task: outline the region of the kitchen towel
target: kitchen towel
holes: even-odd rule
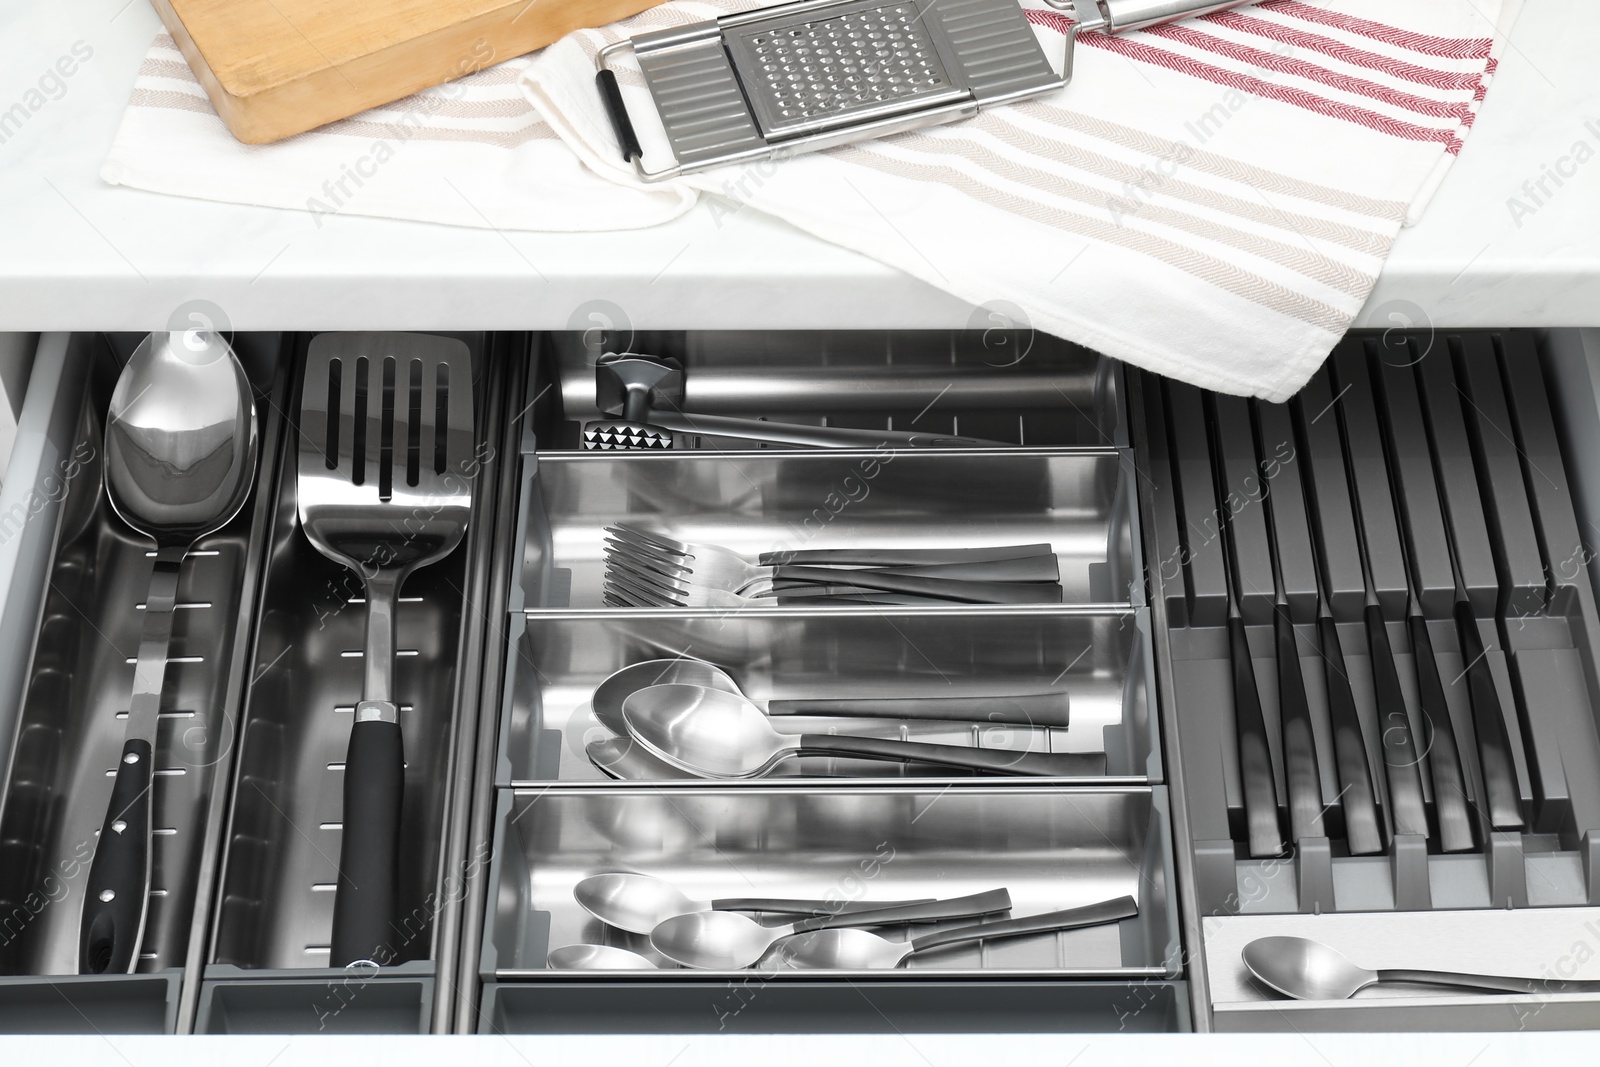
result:
[[[1417,217],[1460,150],[1485,94],[1521,0],[1270,0],[1117,37],[1092,32],[1079,36],[1073,81],[1066,90],[1032,102],[989,110],[968,121],[774,162],[720,168],[674,182],[717,196],[713,211],[758,210],[899,268],[979,306],[975,323],[1027,325],[1206,388],[1283,400],[1304,384],[1362,308],[1401,224]],[[624,184],[634,183],[594,86],[594,54],[612,40],[754,6],[738,0],[677,0],[610,27],[577,32],[539,53],[522,77],[539,112],[588,165]],[[618,77],[652,169],[671,159],[638,70],[622,68]],[[1023,3],[1047,54],[1060,55],[1067,17],[1032,0]]]
[[[273,144],[241,145],[226,129],[170,36],[160,34],[139,69],[126,112],[100,174],[106,182],[189,197],[309,211],[319,224],[330,215],[348,213],[497,229],[562,230],[626,229],[653,225],[679,215],[694,203],[695,191],[685,188],[636,189],[623,186],[583,165],[537,114],[517,83],[534,58],[519,57],[370,111]]]

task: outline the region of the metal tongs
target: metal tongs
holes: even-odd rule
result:
[[[1016,0],[800,0],[636,36],[607,46],[596,55],[597,84],[626,160],[642,182],[658,182],[719,166],[798,154],[969,117],[985,107],[1028,99],[1059,90],[1070,83],[1076,37],[1084,30],[1120,33],[1236,6],[1245,0],[1045,0],[1069,18],[1060,73],[1051,65]],[[610,61],[622,50],[633,50],[675,159],[671,167],[650,171]]]
[[[702,435],[804,447],[843,448],[873,448],[883,445],[908,448],[968,447],[1006,447],[1003,442],[934,433],[813,426],[783,422],[682,412],[683,368],[676,359],[631,353],[604,354],[596,361],[596,403],[599,409],[614,418],[587,422],[583,430],[583,448],[600,450],[673,449],[676,435]]]

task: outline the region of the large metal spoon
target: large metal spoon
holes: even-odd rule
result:
[[[1262,983],[1285,996],[1305,1000],[1343,1000],[1368,987],[1382,982],[1411,982],[1452,986],[1484,991],[1529,994],[1600,992],[1600,981],[1535,978],[1414,969],[1363,969],[1334,949],[1313,940],[1292,936],[1274,936],[1255,939],[1244,946],[1241,954],[1245,967]]]
[[[766,701],[765,712],[772,716],[809,715],[990,723],[1065,728],[1069,725],[1069,696],[1064,693],[1032,693],[1014,696],[782,699]],[[695,658],[666,658],[640,662],[620,669],[603,680],[592,695],[591,705],[597,720],[620,735],[628,731],[620,708],[628,697],[644,687],[663,684],[691,684],[744,696],[737,680],[725,669]]]
[[[207,331],[153,334],[141,342],[121,374],[110,401],[105,434],[104,479],[110,505],[129,526],[155,540],[156,554],[146,602],[123,749],[87,883],[80,923],[80,972],[89,974],[133,973],[147,915],[151,872],[151,794],[153,755],[181,563],[196,541],[226,524],[242,509],[254,481],[258,434],[250,384],[230,346],[220,335]]]
[[[707,901],[692,899],[665,879],[639,873],[604,873],[583,878],[574,888],[574,898],[582,908],[605,923],[625,931],[648,934],[666,920],[675,916],[711,911],[766,912],[796,914],[839,914],[929,902],[929,898],[901,901],[830,901],[818,899],[728,898]]]
[[[777,926],[765,926],[739,913],[727,911],[705,911],[668,918],[650,933],[651,944],[663,956],[693,968],[723,970],[741,969],[755,964],[778,940],[833,926],[875,926],[977,916],[1009,910],[1011,903],[1008,891],[1000,889],[949,900],[880,908],[838,915],[825,915]]]
[[[1106,924],[1137,916],[1139,907],[1132,896],[1006,921],[959,927],[931,933],[899,943],[862,929],[824,929],[792,939],[781,950],[781,961],[795,969],[832,969],[859,970],[896,968],[915,954],[950,945],[1058,931]]]
[[[823,734],[782,735],[773,728],[761,710],[739,695],[693,685],[655,685],[635,692],[623,702],[623,717],[633,738],[667,763],[707,778],[750,778],[763,776],[783,760],[801,755],[844,755],[896,762],[922,762],[1009,775],[1069,777],[1105,775],[1104,754],[1043,753],[914,742],[872,737]]]
[[[547,967],[558,969],[593,970],[653,970],[658,969],[656,964],[644,956],[629,950],[611,946],[580,944],[560,947],[550,951],[547,957]]]

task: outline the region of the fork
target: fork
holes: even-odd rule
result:
[[[846,569],[792,565],[762,566],[749,564],[742,556],[716,545],[695,545],[693,555],[672,555],[653,548],[648,539],[626,528],[610,527],[606,548],[607,582],[626,598],[629,593],[653,606],[738,606],[753,599],[784,595],[790,582],[828,587],[828,596],[852,594],[864,590],[915,596],[917,601],[1020,604],[1061,602],[1061,586],[1040,576],[1056,573],[1054,560],[1026,559],[879,569]],[[1001,576],[990,580],[979,580],[978,573]]]
[[[415,333],[324,333],[308,346],[299,426],[297,508],[305,536],[322,554],[363,575],[366,603],[362,699],[356,706],[344,771],[342,829],[330,956],[335,968],[359,961],[396,962],[383,949],[394,937],[399,876],[398,859],[405,768],[398,708],[392,693],[398,590],[410,572],[449,555],[463,537],[471,509],[474,421],[470,351],[459,341]]]
[[[769,551],[760,554],[754,561],[757,565],[805,564],[885,567],[911,567],[963,563],[979,563],[1037,557],[1049,563],[1049,575],[1036,580],[1059,580],[1053,547],[1047,543],[985,547],[886,549],[849,547]],[[626,532],[672,556],[692,556],[699,545],[695,543],[678,541],[662,533],[632,523],[618,522],[607,532]]]

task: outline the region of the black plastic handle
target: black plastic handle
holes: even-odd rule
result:
[[[937,898],[920,898],[897,901],[829,901],[817,899],[756,898],[727,898],[710,901],[712,911],[765,912],[781,914],[810,914],[827,915],[848,914],[932,903]]]
[[[1243,620],[1235,614],[1228,619],[1235,716],[1236,739],[1250,856],[1269,857],[1283,854],[1286,847],[1280,824],[1270,747]]]
[[[957,603],[1025,604],[1030,603],[1061,603],[1062,591],[1058,584],[1039,582],[969,581],[951,577],[939,577],[896,570],[865,570],[853,571],[821,567],[781,566],[774,568],[773,578],[815,582],[828,585],[933,596]]]
[[[1380,854],[1386,847],[1365,735],[1354,699],[1334,618],[1324,613],[1318,621],[1336,766],[1340,788],[1340,801],[1344,817],[1347,847],[1352,855]]]
[[[152,807],[153,755],[150,741],[140,738],[126,741],[115,777],[111,798],[88,877],[80,927],[80,974],[132,973],[135,969],[147,911],[151,859],[150,846]]]
[[[1495,830],[1517,830],[1524,826],[1509,737],[1497,691],[1484,647],[1470,603],[1465,599],[1457,599],[1454,615],[1466,670],[1470,699],[1490,822]]]
[[[1389,791],[1393,833],[1397,835],[1429,835],[1419,763],[1422,757],[1416,746],[1386,626],[1379,605],[1373,603],[1366,606],[1364,614],[1374,686],[1381,748]]]
[[[627,110],[615,73],[608,68],[597,72],[596,83],[621,148],[623,161],[630,163],[642,157],[642,150]]]
[[[1441,849],[1446,852],[1471,851],[1475,846],[1472,815],[1469,808],[1461,756],[1426,620],[1420,614],[1412,613],[1408,620],[1417,677],[1421,712],[1430,734],[1427,739],[1427,753],[1433,786],[1435,813],[1439,830]]]
[[[762,553],[757,560],[761,565],[803,564],[912,567],[942,564],[987,562],[1042,557],[1054,561],[1056,556],[1049,542],[1028,545],[946,549],[882,549],[860,548],[807,549]]]
[[[900,762],[918,762],[968,769],[1002,775],[1054,777],[1103,777],[1106,773],[1106,758],[1103,754],[1051,753],[979,748],[857,736],[805,734],[798,738],[799,755],[844,755]]]
[[[912,954],[953,944],[1060,931],[1112,923],[1137,916],[1139,907],[1132,896],[1124,896],[1088,905],[1004,921],[937,931],[914,939],[910,944]]]
[[[398,947],[391,944],[397,907],[398,857],[404,782],[403,738],[398,723],[375,720],[358,721],[352,726],[346,761],[343,795],[343,826],[329,963],[337,968],[368,959],[381,966],[394,963]]]
[[[1008,890],[1002,888],[963,897],[897,906],[873,908],[840,915],[830,914],[800,921],[791,925],[790,930],[795,934],[832,927],[864,927],[980,916],[1009,910],[1012,905]]]
[[[1279,605],[1274,614],[1275,649],[1279,690],[1280,723],[1289,806],[1291,837],[1296,844],[1304,838],[1326,837],[1320,768],[1295,632],[1284,605]]]
[[[786,577],[783,572],[799,566],[809,571],[822,569],[838,575],[848,576],[876,573],[939,578],[952,580],[1024,583],[1059,583],[1060,574],[1057,557],[1052,553],[1047,555],[1037,555],[994,560],[955,561],[908,566],[878,567],[865,569],[837,568],[823,564],[779,564],[774,567],[774,577]]]
[[[1071,697],[1068,692],[1013,695],[927,696],[921,697],[803,698],[770,700],[767,705],[768,716],[801,715],[990,723],[1066,729],[1070,724]]]

